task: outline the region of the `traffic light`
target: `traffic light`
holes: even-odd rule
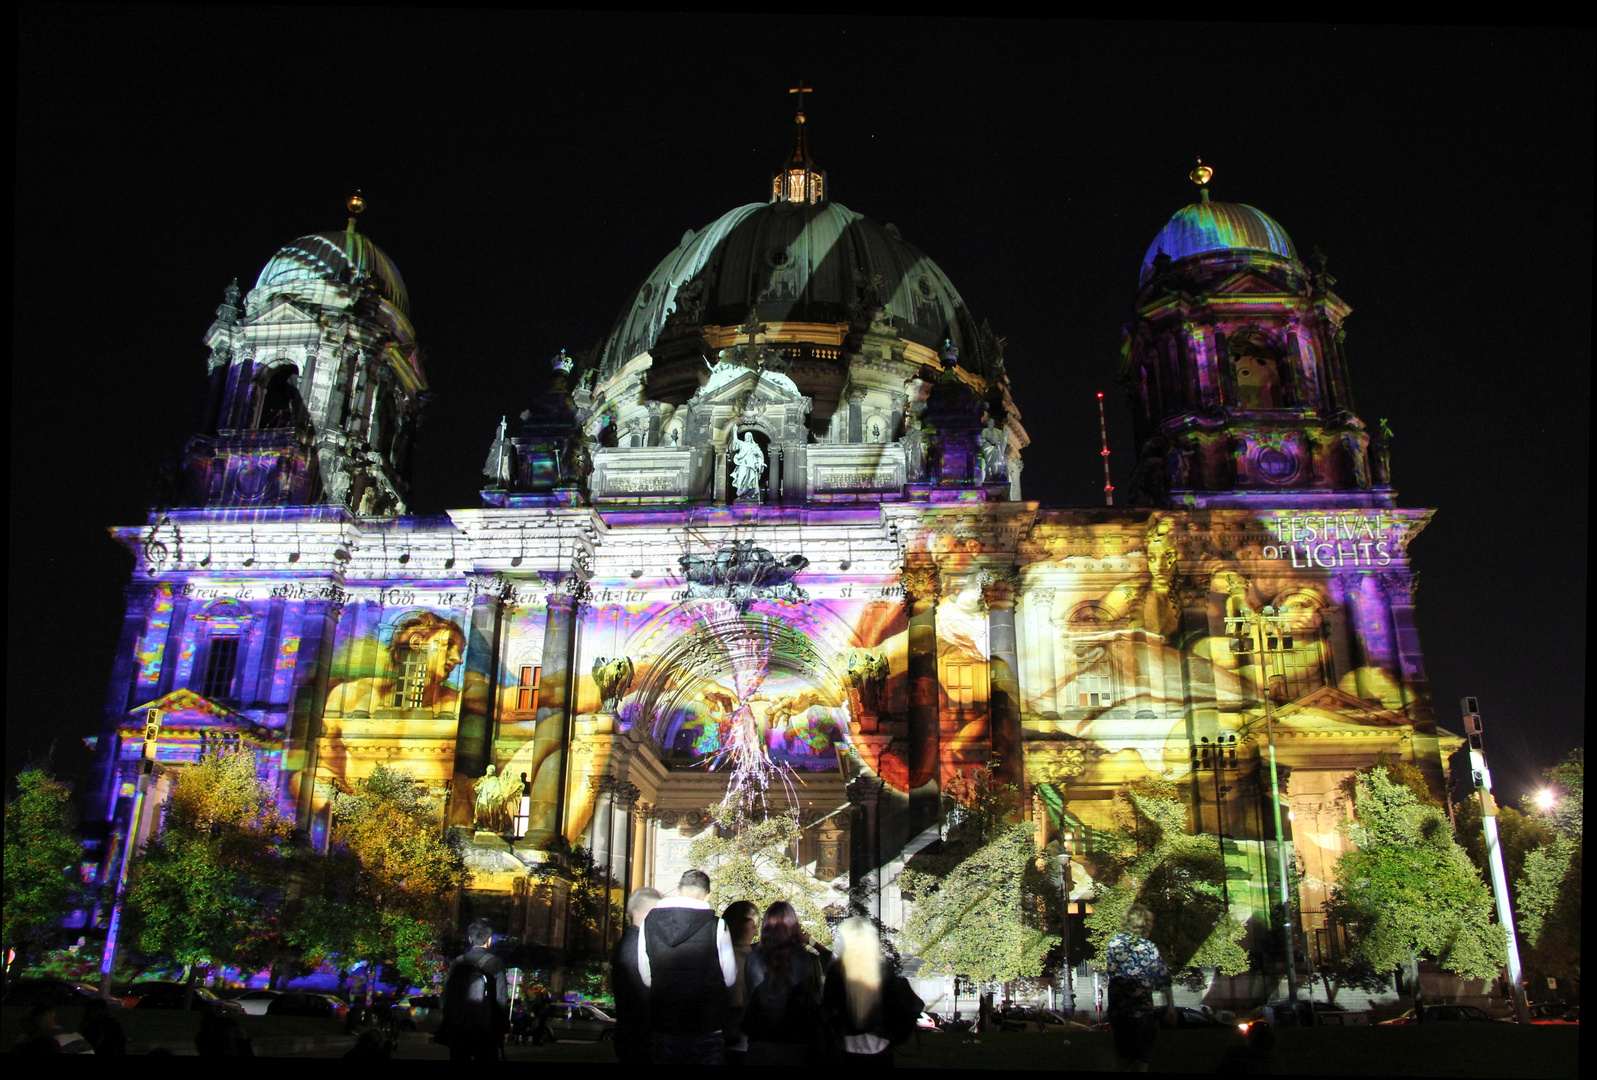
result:
[[[1483,728],[1482,721],[1479,711],[1478,700],[1474,697],[1464,697],[1461,703],[1465,733],[1471,749],[1478,751],[1483,749],[1482,732]]]

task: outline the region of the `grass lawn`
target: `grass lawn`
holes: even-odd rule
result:
[[[1289,1029],[1279,1030],[1273,1070],[1278,1074],[1518,1077],[1574,1077],[1578,1070],[1578,1027],[1523,1028],[1506,1022],[1406,1027]],[[898,1066],[914,1068],[1113,1071],[1112,1037],[1106,1033],[1037,1034],[1025,1033],[995,1034],[975,1040],[968,1036],[934,1033],[921,1036],[918,1057],[914,1040],[899,1052]],[[1211,1073],[1227,1048],[1240,1043],[1240,1035],[1224,1029],[1161,1032],[1150,1071]]]
[[[201,1018],[198,1012],[146,1009],[114,1009],[111,1015],[123,1025],[131,1052],[137,1053],[152,1045],[182,1046],[192,1050],[194,1037],[198,1032]],[[247,1016],[242,1019],[244,1034],[251,1039],[277,1037],[343,1035],[343,1022],[325,1018],[280,1016],[260,1017]],[[0,1052],[8,1050],[18,1041],[29,1011],[27,1006],[0,1006]],[[77,1029],[82,1011],[74,1007],[64,1007],[57,1010],[57,1022],[71,1029]]]

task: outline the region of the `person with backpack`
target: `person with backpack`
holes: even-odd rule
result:
[[[451,1060],[499,1061],[509,1030],[509,1005],[504,962],[489,951],[493,933],[487,920],[477,919],[468,926],[467,935],[471,948],[453,962],[446,978],[442,999],[443,1018],[434,1040],[448,1046]]]
[[[844,1061],[849,1065],[892,1067],[894,1062],[892,1047],[906,1041],[914,1033],[924,1004],[902,976],[895,974],[883,955],[878,930],[869,919],[856,916],[843,921],[837,932],[838,952],[836,961],[828,968],[822,995],[823,1008],[834,1032],[841,1038]]]

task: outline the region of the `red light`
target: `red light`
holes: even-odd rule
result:
[[[1101,399],[1105,396],[1102,392],[1098,392],[1097,395],[1098,398]]]

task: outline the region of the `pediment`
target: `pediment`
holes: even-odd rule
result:
[[[187,689],[177,689],[158,699],[144,703],[129,711],[118,726],[122,730],[143,730],[149,711],[158,712],[162,729],[244,733],[257,740],[281,741],[281,734],[252,720],[247,716]]]
[[[695,395],[696,403],[714,405],[742,405],[746,400],[762,404],[796,404],[808,407],[809,401],[786,376],[774,372],[746,369],[722,380],[714,378]]]
[[[315,322],[316,315],[295,303],[289,297],[278,295],[269,304],[248,317],[244,323],[249,326],[257,326],[265,324],[275,324]]]
[[[1211,295],[1234,295],[1243,294],[1286,295],[1290,292],[1281,282],[1277,281],[1253,268],[1245,268],[1221,282],[1210,290]]]
[[[1276,722],[1291,723],[1294,727],[1339,726],[1392,728],[1410,726],[1410,721],[1401,714],[1358,698],[1336,687],[1327,685],[1311,691],[1298,699],[1274,711]]]

